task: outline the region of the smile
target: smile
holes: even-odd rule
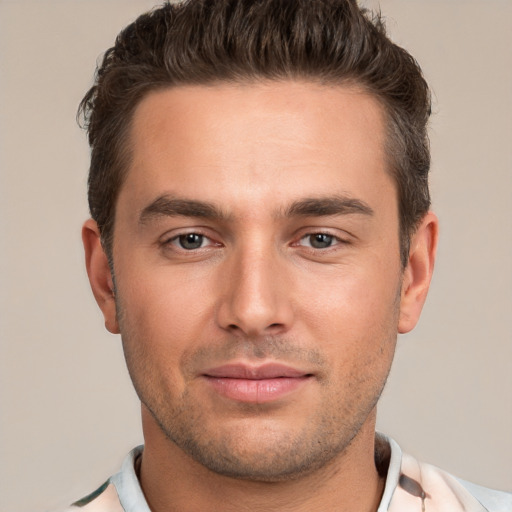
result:
[[[284,365],[272,363],[257,367],[241,364],[231,364],[218,367],[207,370],[202,376],[215,391],[226,398],[237,401],[252,403],[263,403],[281,399],[300,388],[314,376],[312,374]]]

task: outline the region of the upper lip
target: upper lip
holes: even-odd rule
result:
[[[293,378],[304,377],[310,375],[309,373],[280,363],[268,363],[258,366],[246,364],[234,364],[223,365],[206,370],[203,375],[208,377],[259,380],[277,378]]]

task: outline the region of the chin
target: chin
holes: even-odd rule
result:
[[[360,429],[360,425],[334,429],[323,421],[313,424],[311,422],[300,425],[284,424],[280,421],[258,418],[244,418],[241,422],[233,421],[226,425],[209,425],[205,418],[196,417],[196,421],[180,426],[175,415],[171,423],[157,421],[160,429],[167,439],[193,460],[214,473],[232,478],[256,482],[277,482],[294,480],[329,466],[334,459],[348,447]]]

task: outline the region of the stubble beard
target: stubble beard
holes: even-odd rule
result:
[[[248,437],[245,428],[220,430],[210,427],[208,414],[186,388],[177,398],[156,376],[151,358],[140,339],[134,339],[133,331],[120,304],[116,300],[127,367],[140,400],[148,410],[166,438],[194,460],[215,473],[234,478],[258,482],[276,482],[296,479],[330,466],[333,461],[345,452],[374,411],[388,377],[396,340],[396,330],[389,329],[381,342],[381,350],[349,372],[345,379],[349,384],[345,386],[343,396],[329,392],[329,377],[318,383],[325,391],[317,410],[313,411],[301,431],[296,432],[263,424],[258,432]],[[257,358],[269,356],[285,359],[291,353],[289,340],[269,337],[266,349],[260,340],[256,343],[245,341],[245,347]],[[257,404],[247,404],[247,416],[259,422],[258,413],[265,408]],[[362,368],[374,366],[376,358],[382,358],[385,351],[388,361],[379,361],[378,375],[361,372]],[[319,362],[319,354],[315,351],[306,352],[300,351],[304,360]],[[240,340],[234,340],[234,345],[240,346]],[[384,345],[392,345],[386,352]]]
[[[381,392],[382,387],[368,407],[357,412],[356,418],[350,413],[346,414],[353,422],[340,422],[339,417],[335,418],[327,414],[312,421],[310,430],[301,432],[294,436],[282,431],[274,432],[270,429],[261,431],[261,438],[251,441],[251,447],[247,448],[248,439],[242,430],[238,436],[232,431],[225,435],[211,435],[207,437],[208,429],[202,428],[205,424],[205,419],[199,410],[191,411],[189,405],[173,409],[171,414],[156,408],[146,400],[142,401],[168,440],[174,444],[194,460],[214,473],[233,478],[257,482],[278,482],[298,479],[330,466],[332,462],[346,451],[375,407]],[[253,449],[257,442],[258,450]],[[183,399],[186,404],[186,393]]]

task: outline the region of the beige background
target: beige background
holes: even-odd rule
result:
[[[118,338],[106,333],[86,281],[79,232],[87,213],[85,192],[88,152],[84,134],[76,127],[74,119],[77,104],[91,82],[96,58],[111,44],[118,30],[153,3],[149,0],[0,0],[0,342],[0,510],[12,512],[45,511],[90,492],[116,470],[126,451],[141,441],[138,404],[126,373]],[[392,375],[380,407],[380,429],[395,437],[407,450],[466,479],[502,489],[512,488],[512,222],[512,63],[511,0],[382,0],[380,4],[394,38],[418,58],[435,92],[435,114],[432,125],[434,206],[442,221],[439,258],[432,290],[419,328],[401,339]]]

